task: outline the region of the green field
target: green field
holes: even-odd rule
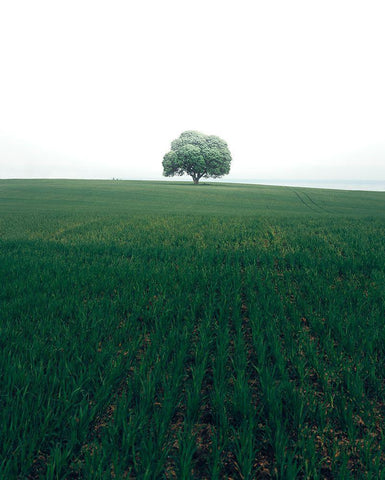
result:
[[[195,186],[189,183],[157,182],[43,180],[0,180],[0,479],[271,479],[385,479],[385,192],[362,192],[212,183]]]

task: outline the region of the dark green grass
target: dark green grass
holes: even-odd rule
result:
[[[0,213],[29,213],[33,211],[62,213],[73,212],[97,214],[123,214],[128,213],[155,214],[242,215],[269,214],[279,215],[308,214],[330,214],[384,216],[384,192],[360,192],[284,187],[278,187],[237,184],[208,183],[197,186],[190,183],[178,182],[162,182],[78,180],[0,180]]]
[[[0,478],[219,478],[384,478],[385,312],[384,290],[385,286],[385,193],[340,191],[228,184],[194,185],[168,182],[15,180],[0,182],[0,452]]]

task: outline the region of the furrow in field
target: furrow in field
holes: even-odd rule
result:
[[[344,337],[339,336],[337,325],[331,325],[326,319],[306,313],[297,305],[295,299],[301,300],[300,294],[296,292],[292,297],[294,301],[286,302],[284,310],[286,320],[282,321],[285,355],[292,373],[291,382],[295,389],[294,394],[305,401],[306,411],[296,437],[296,443],[300,448],[298,453],[303,460],[308,459],[314,476],[319,470],[325,476],[338,471],[342,476],[354,471],[360,475],[368,475],[377,471],[373,463],[361,460],[367,456],[375,461],[378,456],[375,449],[381,442],[373,422],[373,407],[364,390],[364,372],[361,368],[361,360],[359,352],[355,348],[354,358],[346,349],[349,345],[344,346]],[[280,291],[293,291],[293,283],[288,275],[287,282],[280,282]],[[311,454],[308,443],[313,439],[315,449]]]
[[[110,399],[101,411],[97,414],[95,419],[90,426],[87,437],[78,449],[78,453],[75,457],[71,459],[68,469],[68,479],[75,479],[82,478],[82,471],[86,457],[92,455],[102,449],[102,437],[111,422],[113,422],[118,403],[127,392],[128,386],[132,378],[141,367],[142,362],[146,362],[146,356],[151,345],[151,332],[141,333],[141,338],[138,342],[138,347],[130,351],[118,351],[117,356],[123,355],[130,358],[127,367],[123,372],[123,377],[120,381],[116,390],[110,394]]]
[[[99,443],[96,454],[91,449],[88,453],[84,467],[88,475],[92,475],[96,470],[111,471],[118,476],[133,478],[157,478],[163,472],[171,447],[170,425],[180,400],[184,367],[187,356],[188,332],[186,328],[180,329],[176,328],[170,330],[169,335],[161,336],[155,331],[152,336],[152,341],[140,363],[138,363],[127,380],[124,395],[120,397],[113,415],[109,422],[100,432]],[[110,452],[110,457],[104,455],[105,451]],[[116,445],[120,445],[120,449],[116,450]]]
[[[179,478],[183,479],[198,478],[206,479],[217,478],[222,478],[223,458],[228,432],[227,388],[229,376],[228,371],[229,351],[228,306],[221,303],[222,279],[217,277],[215,270],[205,268],[206,281],[212,283],[212,288],[207,290],[203,287],[198,295],[202,294],[204,308],[200,315],[193,314],[195,320],[189,355],[190,360],[186,366],[185,379],[181,400],[172,423],[173,448],[170,453],[166,471],[167,478]]]
[[[239,370],[245,367],[245,352],[243,347],[241,338],[240,293],[238,285],[231,285],[228,292],[231,300],[226,317],[227,321],[229,335],[227,373],[228,376],[224,399],[227,418],[227,437],[221,457],[222,463],[221,478],[237,478],[240,474],[240,469],[243,467],[239,465],[239,452],[237,457],[236,446],[238,425],[242,421],[245,414],[241,404],[245,393],[243,389],[245,381],[244,372],[240,374]],[[231,274],[235,276],[234,283],[237,283],[239,266],[236,262],[233,268],[236,269]]]
[[[268,470],[270,474],[279,478],[299,478],[302,470],[300,439],[306,413],[306,403],[293,382],[293,366],[296,362],[290,362],[286,353],[293,351],[293,346],[287,344],[286,329],[288,328],[283,307],[285,296],[281,285],[276,283],[282,278],[278,271],[276,275],[263,267],[260,272],[251,268],[248,273],[248,290],[250,294],[250,318],[252,322],[254,347],[256,351],[256,370],[258,374],[263,408],[262,412],[264,420],[261,442],[264,446],[263,450],[269,461]]]
[[[216,340],[216,346],[211,360],[213,373],[213,387],[211,397],[211,405],[214,427],[213,446],[211,462],[211,470],[212,477],[216,479],[225,478],[229,470],[233,471],[232,464],[233,454],[229,448],[230,434],[230,418],[228,393],[231,380],[229,366],[230,356],[232,350],[228,317],[224,316],[218,320]]]
[[[194,472],[200,477],[207,469],[207,460],[211,434],[210,425],[210,415],[208,401],[209,392],[207,379],[209,375],[207,362],[210,350],[211,336],[209,331],[210,327],[210,319],[204,318],[195,320],[189,345],[188,360],[185,366],[180,399],[169,427],[171,447],[165,466],[165,478],[189,479]]]
[[[72,202],[45,206],[46,200],[23,210],[20,198],[1,222],[4,232],[1,252],[0,391],[0,477],[6,479],[163,479],[260,479],[385,478],[385,419],[384,238],[383,197],[381,193],[326,192],[248,187],[161,185],[138,189],[113,183],[110,204],[104,192],[94,210],[91,198],[80,216]],[[189,197],[189,205],[173,201],[176,189]],[[211,207],[205,200],[217,197]]]
[[[249,308],[250,297],[245,279],[246,274],[245,259],[243,255],[240,264],[239,289],[239,306],[238,315],[234,317],[234,335],[235,341],[234,362],[233,406],[236,420],[234,424],[234,442],[233,447],[235,454],[235,464],[238,476],[243,479],[249,479],[269,477],[272,470],[272,461],[271,452],[265,443],[266,422],[262,414],[262,401],[260,380],[256,367],[258,363],[258,353],[254,345],[255,334]]]
[[[198,436],[194,432],[196,420],[194,411],[199,410],[201,404],[199,378],[206,374],[206,368],[199,370],[202,364],[200,356],[208,354],[206,342],[211,338],[210,334],[203,333],[204,327],[195,319],[200,318],[201,304],[206,303],[200,286],[192,295],[191,283],[200,273],[200,265],[193,266],[178,261],[177,269],[170,271],[170,262],[165,263],[165,276],[162,276],[162,300],[153,301],[143,320],[149,326],[150,338],[144,354],[134,367],[126,384],[122,396],[117,399],[117,404],[111,419],[101,430],[96,448],[87,452],[83,465],[82,475],[91,477],[97,472],[103,472],[106,476],[114,474],[119,478],[176,478],[183,478],[183,472],[188,472],[184,478],[190,478],[191,472],[195,465],[195,454],[198,449]],[[205,322],[210,326],[212,318],[207,318]],[[153,288],[149,282],[148,287],[150,293]]]

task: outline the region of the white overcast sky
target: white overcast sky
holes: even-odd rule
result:
[[[350,1],[170,0],[115,1],[79,0],[0,0],[0,178],[23,177],[112,178],[161,178],[163,155],[169,150],[170,142],[183,131],[192,129],[220,136],[228,142],[233,159],[230,179],[272,179],[385,180],[385,1]]]

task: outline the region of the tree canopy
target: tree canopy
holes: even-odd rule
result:
[[[198,184],[201,178],[219,178],[229,173],[231,160],[231,155],[226,142],[217,136],[209,136],[196,131],[185,131],[176,139],[171,144],[171,150],[164,156],[163,163],[163,175],[167,177],[174,176],[180,176],[186,174],[192,177],[194,184]]]

